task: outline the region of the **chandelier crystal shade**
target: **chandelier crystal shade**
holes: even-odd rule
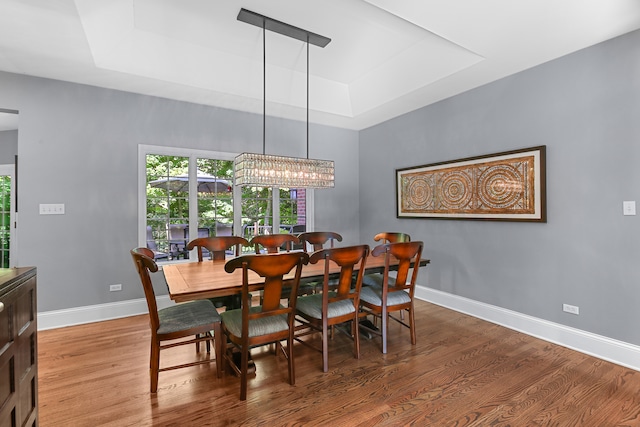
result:
[[[333,161],[248,153],[243,153],[235,158],[235,173],[236,185],[267,186],[273,186],[293,188],[334,188],[334,165]]]
[[[238,20],[263,28],[263,92],[263,154],[243,153],[236,157],[234,164],[235,185],[244,186],[298,188],[334,188],[334,162],[328,160],[308,159],[309,147],[309,43],[322,47],[329,43],[330,39],[253,12],[242,8],[238,15]],[[265,151],[266,89],[266,50],[265,33],[267,29],[280,34],[306,42],[307,46],[307,158],[267,155]]]

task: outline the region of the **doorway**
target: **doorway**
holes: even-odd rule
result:
[[[18,111],[14,110],[0,109],[0,268],[9,268],[17,265],[16,252],[16,213],[17,209],[16,202],[16,171],[18,136]]]

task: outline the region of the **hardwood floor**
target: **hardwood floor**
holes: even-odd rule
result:
[[[369,426],[373,425],[466,426],[640,426],[640,372],[607,362],[468,316],[418,300],[416,313],[418,343],[411,347],[408,331],[393,322],[390,326],[389,353],[382,356],[378,340],[361,339],[361,359],[352,358],[352,344],[344,334],[337,334],[330,345],[329,372],[323,375],[321,354],[305,346],[296,345],[296,386],[287,384],[287,361],[264,348],[253,351],[257,369],[256,377],[250,380],[247,401],[239,401],[239,379],[228,374],[220,380],[216,378],[214,364],[160,373],[158,394],[149,394],[149,334],[147,315],[39,332],[39,413],[41,426],[115,426],[294,425]],[[162,352],[160,363],[197,357],[192,345]]]

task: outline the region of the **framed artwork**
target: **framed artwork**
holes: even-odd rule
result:
[[[396,201],[398,218],[470,219],[485,220],[546,222],[545,152],[546,146],[528,148],[396,170]]]

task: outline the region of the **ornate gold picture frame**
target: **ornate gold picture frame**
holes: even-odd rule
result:
[[[485,220],[546,222],[546,172],[545,168],[546,146],[528,148],[396,170],[396,201],[398,218],[470,219]]]

